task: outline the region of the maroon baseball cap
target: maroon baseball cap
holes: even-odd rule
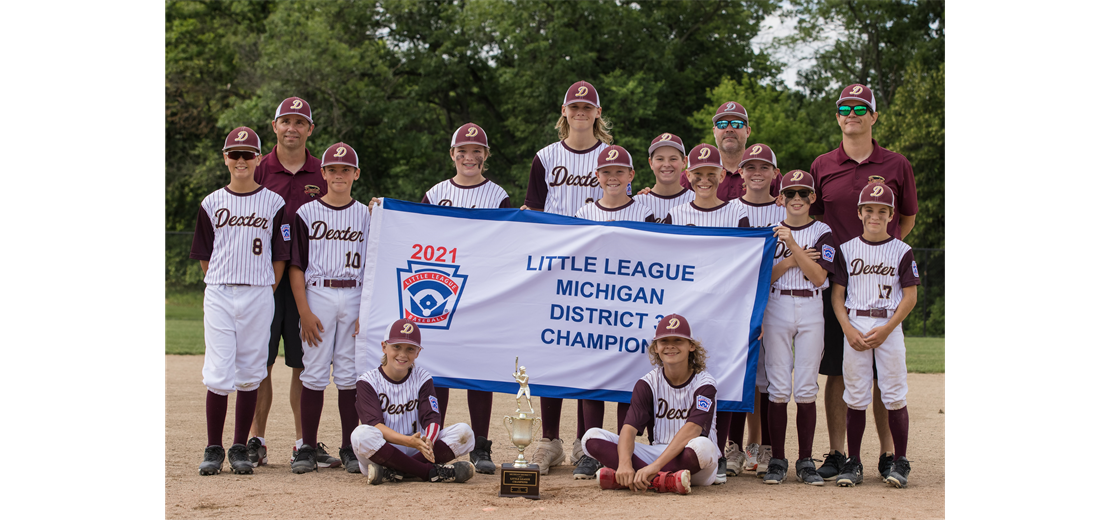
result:
[[[894,207],[895,194],[890,186],[880,182],[873,182],[866,185],[861,192],[858,205],[861,206],[867,204],[879,204]]]
[[[676,314],[671,314],[662,318],[656,326],[656,333],[654,339],[657,340],[666,337],[679,337],[693,340],[689,323],[683,316]]]
[[[563,105],[564,106],[577,102],[585,102],[599,108],[601,107],[598,93],[594,86],[588,82],[584,81],[578,81],[571,86],[566,93]]]
[[[391,344],[408,343],[422,348],[420,342],[420,331],[417,325],[411,321],[406,319],[399,319],[392,324],[390,328],[387,343]]]
[[[300,115],[306,118],[310,124],[312,124],[311,109],[308,102],[298,97],[291,97],[284,100],[279,106],[276,111],[274,121],[284,115],[295,114]]]
[[[768,162],[777,168],[777,160],[776,156],[772,150],[767,144],[757,143],[747,148],[742,156],[742,160],[739,165],[742,168],[744,164],[753,160],[760,160]]]
[[[872,91],[867,87],[861,84],[852,84],[843,89],[837,102],[837,107],[847,100],[856,100],[864,102],[872,111],[876,111],[876,107],[875,98]]]
[[[325,152],[321,158],[321,167],[336,164],[350,165],[358,169],[359,165],[357,154],[353,148],[345,143],[340,142],[330,146]]]
[[[625,166],[634,170],[631,157],[627,150],[620,146],[615,145],[607,148],[598,155],[597,164],[597,169],[609,166]]]
[[[780,192],[784,189],[795,187],[803,187],[815,192],[815,183],[811,174],[802,170],[793,170],[782,176],[780,180]]]
[[[489,148],[486,134],[481,127],[473,123],[467,123],[458,128],[452,136],[451,143],[451,148],[467,144],[474,144]]]
[[[260,140],[257,134],[251,129],[244,126],[236,128],[230,132],[225,140],[224,151],[234,147],[251,147],[259,154],[261,150]]]
[[[724,169],[719,150],[713,145],[703,143],[694,147],[689,153],[687,170],[693,170],[699,167],[708,166],[712,166]]]
[[[729,116],[735,116],[740,118],[747,122],[748,120],[748,115],[745,108],[743,106],[736,102],[729,101],[721,105],[717,110],[714,116],[713,121],[714,123]]]
[[[648,153],[650,157],[657,148],[664,146],[670,146],[678,149],[685,157],[685,149],[681,138],[676,135],[669,133],[664,133],[654,138],[649,147]]]

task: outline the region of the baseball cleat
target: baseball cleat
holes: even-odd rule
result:
[[[354,453],[352,447],[348,446],[341,448],[339,453],[342,464],[348,473],[359,473],[361,472],[357,458]]]
[[[259,437],[251,437],[246,444],[248,460],[252,463],[252,467],[256,467],[268,464],[267,453],[267,449]]]
[[[844,454],[834,450],[830,453],[825,454],[825,458],[821,467],[817,470],[822,479],[826,481],[835,480],[840,474],[844,468],[847,460]]]
[[[378,485],[384,482],[398,482],[402,480],[402,476],[397,472],[391,468],[386,467],[370,461],[367,467],[367,485]]]
[[[341,467],[342,461],[335,457],[329,455],[325,449],[326,447],[322,442],[318,442],[316,448],[316,459],[317,463],[320,467],[331,468]]]
[[[242,444],[234,444],[227,452],[227,457],[232,470],[234,474],[253,474],[253,466],[249,460],[246,446]]]
[[[573,465],[577,465],[579,461],[584,454],[582,443],[581,439],[576,439],[572,445],[572,451],[569,463]]]
[[[317,459],[316,449],[306,444],[298,450],[294,460],[291,464],[292,473],[301,474],[311,471],[317,471],[318,466]]]
[[[612,490],[617,489],[626,489],[628,488],[618,484],[615,479],[615,470],[607,467],[603,467],[598,471],[597,475],[599,482],[600,489]]]
[[[758,465],[759,445],[760,444],[752,443],[745,448],[743,454],[744,461],[743,466],[743,471],[755,471]]]
[[[712,485],[717,485],[725,483],[727,480],[727,460],[723,457],[718,458],[718,466],[715,479]]]
[[[735,476],[739,474],[744,462],[744,453],[736,443],[729,440],[726,445],[725,455],[726,461],[726,476]]]
[[[885,480],[889,475],[894,462],[894,453],[881,453],[879,460],[878,467],[881,477]]]
[[[836,477],[836,482],[839,487],[854,487],[855,485],[862,484],[862,465],[858,458],[849,456],[840,475]]]
[[[475,465],[475,469],[478,473],[487,474],[494,474],[496,470],[496,465],[492,462],[491,457],[492,442],[486,438],[481,436],[475,436],[475,446],[470,455],[470,461]]]
[[[584,479],[594,479],[598,471],[602,466],[599,461],[587,455],[583,454],[579,459],[576,467],[573,473],[573,477],[575,480]]]
[[[657,476],[652,480],[652,487],[658,493],[675,493],[685,495],[690,493],[691,489],[691,477],[689,469],[672,472],[659,472]]]
[[[816,469],[815,464],[812,458],[807,458],[798,460],[795,467],[796,477],[798,481],[808,485],[823,486],[824,480],[818,473]]]
[[[788,461],[784,459],[771,458],[767,467],[767,471],[764,476],[763,481],[766,484],[780,484],[785,478],[788,467]]]
[[[885,479],[887,483],[897,488],[905,488],[908,483],[908,478],[910,471],[910,462],[904,455],[893,462],[892,468],[889,474]]]
[[[565,459],[565,455],[563,451],[561,439],[550,439],[542,438],[536,443],[536,447],[530,462],[539,466],[540,475],[547,475],[550,467],[562,464]]]
[[[768,472],[768,466],[772,458],[771,447],[768,445],[761,445],[760,448],[755,470],[757,478],[763,476]]]
[[[466,461],[458,461],[450,465],[442,464],[435,464],[430,480],[432,482],[453,483],[463,483],[472,478],[475,472],[473,463]]]
[[[199,468],[199,475],[215,475],[220,473],[222,469],[222,465],[225,458],[225,454],[223,446],[213,445],[206,447],[203,460]]]

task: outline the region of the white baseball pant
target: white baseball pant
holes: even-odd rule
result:
[[[274,311],[273,289],[269,286],[207,285],[204,292],[203,315],[205,346],[204,363],[202,371],[203,383],[209,390],[218,395],[227,395],[233,390],[251,391],[256,389],[267,374],[266,365],[271,324]]]
[[[323,391],[329,383],[329,374],[339,390],[354,390],[358,375],[355,368],[355,340],[353,336],[358,318],[362,292],[360,287],[338,288],[319,287],[308,285],[306,289],[307,302],[311,311],[320,321],[324,329],[321,343],[314,347],[306,341],[302,341],[304,369],[299,377],[305,387],[312,390]]]
[[[692,485],[705,486],[712,485],[716,478],[717,462],[721,455],[717,445],[706,436],[698,436],[687,443],[686,447],[692,449],[697,456],[701,469],[690,477]],[[634,443],[633,455],[646,463],[650,464],[659,458],[669,445],[665,444],[649,444]],[[591,428],[582,436],[582,448],[586,455],[597,458],[589,453],[587,442],[592,439],[597,439],[609,441],[615,444],[619,443],[619,435],[607,430],[599,428]]]
[[[386,444],[383,434],[378,428],[361,423],[351,434],[352,447],[359,462],[360,469],[363,475],[367,475],[367,470],[371,457]],[[450,447],[456,457],[460,457],[473,451],[475,441],[473,431],[467,423],[457,423],[441,429],[438,439],[442,441]],[[419,451],[418,449],[392,444],[395,448],[410,456],[416,455]]]
[[[857,410],[865,410],[872,401],[873,370],[877,370],[879,387],[885,408],[889,410],[897,410],[905,407],[908,391],[905,344],[902,327],[900,323],[879,347],[861,352],[852,349],[845,337],[844,346],[843,376],[845,385],[844,399],[848,407]],[[877,318],[856,316],[854,311],[849,309],[849,322],[852,327],[864,334],[876,327],[886,324],[890,318]]]
[[[795,403],[814,403],[818,393],[818,371],[824,350],[824,323],[822,299],[819,295],[812,297],[785,295],[775,292],[770,295],[764,318],[764,333],[763,340],[767,374],[769,399],[775,403],[788,403],[793,392]]]

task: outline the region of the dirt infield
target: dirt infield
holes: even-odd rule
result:
[[[291,372],[279,358],[274,375],[275,397],[269,420],[267,441],[270,465],[256,469],[254,475],[232,475],[225,461],[223,474],[203,478],[197,474],[205,443],[204,388],[200,382],[203,356],[166,356],[166,518],[409,518],[413,517],[467,519],[568,518],[769,518],[941,518],[945,512],[945,375],[909,374],[911,415],[910,456],[913,466],[908,489],[894,489],[881,481],[877,471],[878,443],[870,420],[864,440],[864,485],[851,488],[805,486],[794,479],[793,462],[797,456],[794,406],[790,406],[786,446],[791,468],[783,485],[765,485],[749,471],[719,486],[697,487],[687,496],[600,490],[596,480],[572,480],[572,465],[557,466],[541,480],[543,500],[498,499],[497,475],[478,475],[466,484],[435,484],[413,481],[367,487],[364,477],[336,468],[303,475],[291,474],[287,461],[295,439],[287,395]],[[516,455],[500,419],[515,407],[511,394],[495,394],[491,434],[494,463],[510,462]],[[340,430],[334,386],[327,390],[319,437],[333,455],[338,455]],[[561,432],[568,458],[576,427],[574,400],[564,403]],[[468,422],[465,391],[452,391],[446,423]],[[827,449],[827,438],[820,395],[814,452],[817,457]],[[235,397],[230,398],[224,445],[230,447]],[[605,427],[615,429],[615,405],[608,405]]]

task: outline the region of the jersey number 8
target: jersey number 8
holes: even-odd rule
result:
[[[259,238],[255,238],[253,241],[252,251],[254,255],[261,255],[263,251],[263,241]]]

